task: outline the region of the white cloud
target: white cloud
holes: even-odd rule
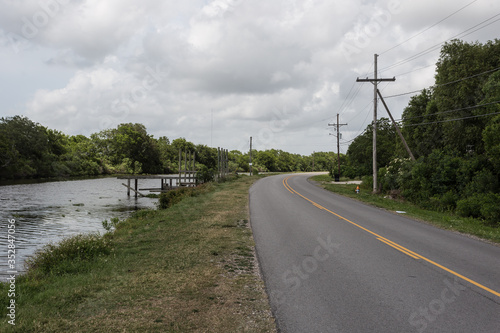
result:
[[[493,0],[477,2],[426,32],[408,41],[411,37],[457,10],[469,2],[440,1],[400,2],[396,0],[365,1],[289,0],[266,1],[230,0],[195,0],[186,2],[149,0],[139,2],[131,0],[44,0],[45,6],[36,0],[6,1],[0,4],[0,70],[10,74],[0,79],[0,85],[6,88],[2,116],[21,113],[46,126],[71,134],[89,134],[127,122],[141,122],[156,136],[183,137],[198,143],[219,145],[231,149],[245,147],[249,136],[253,136],[256,147],[276,148],[306,154],[316,151],[334,149],[333,139],[328,134],[328,122],[334,121],[337,112],[341,113],[341,121],[350,123],[343,128],[346,141],[359,134],[370,120],[371,85],[355,84],[356,77],[372,76],[373,53],[379,53],[379,68],[384,76],[397,76],[397,82],[382,86],[386,95],[420,89],[433,83],[433,66],[413,72],[417,68],[435,64],[439,50],[398,66],[384,69],[469,28],[498,12],[500,4]],[[497,37],[498,23],[466,37],[484,42]],[[25,85],[9,83],[8,79],[24,68],[31,68]],[[409,96],[388,101],[397,118],[408,101]],[[344,102],[358,90],[355,100]],[[11,105],[25,105],[21,110]]]

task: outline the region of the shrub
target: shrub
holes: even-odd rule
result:
[[[373,190],[373,176],[363,176],[362,179],[362,185],[361,183],[362,188],[367,189]]]
[[[470,196],[477,193],[481,193],[498,192],[499,188],[498,176],[493,174],[490,170],[484,169],[476,171],[470,182],[465,186],[464,195]]]
[[[85,265],[84,263],[95,259],[99,257],[111,254],[112,245],[109,239],[98,234],[82,234],[70,237],[64,239],[57,244],[51,243],[43,247],[41,251],[37,252],[33,257],[29,258],[26,262],[28,273],[40,273],[43,275],[54,274],[58,275],[80,271]]]
[[[488,225],[495,226],[500,226],[500,194],[490,193],[484,194],[477,194],[471,197],[458,201],[457,204],[456,213],[461,216],[468,217],[481,218],[485,220]]]
[[[116,229],[116,227],[120,222],[119,218],[118,218],[115,217],[110,219],[110,222],[109,222],[106,220],[102,221],[102,225],[104,229],[108,232],[109,232],[113,229]]]
[[[493,193],[489,193],[484,196],[484,201],[481,207],[480,211],[482,216],[489,225],[496,226],[500,226],[500,195]]]
[[[206,166],[204,165],[203,164],[197,172],[197,176],[196,174],[197,179],[200,183],[204,183],[209,182],[214,180],[214,177],[215,173],[213,169],[210,169]]]
[[[471,197],[464,199],[458,201],[457,204],[456,213],[461,216],[466,217],[472,217],[477,218],[481,217],[481,209],[482,199],[483,195],[478,194]]]
[[[183,198],[196,196],[209,191],[211,187],[209,182],[196,187],[181,187],[176,189],[161,193],[158,204],[158,209],[166,209],[179,202],[185,199]]]
[[[159,208],[162,209],[166,209],[179,202],[184,198],[182,197],[188,196],[189,192],[193,189],[186,187],[180,187],[180,188],[166,192],[161,193],[159,200]]]
[[[443,212],[446,211],[454,211],[456,207],[457,203],[458,195],[453,191],[451,190],[442,195],[436,195],[430,198],[430,204],[433,209],[439,211]]]

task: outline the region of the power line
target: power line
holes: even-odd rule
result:
[[[498,19],[470,32],[469,31],[491,20],[500,15],[500,13],[491,17],[456,35],[442,42],[430,47],[427,49],[407,58],[400,61],[394,64],[384,68],[380,71],[384,71],[391,68],[396,67],[416,59],[439,48],[443,44],[451,40],[456,38],[461,35],[464,37],[470,34],[486,27],[500,20]]]
[[[404,41],[385,51],[381,53],[381,55],[394,49],[400,46],[414,38],[422,34],[427,31],[446,20],[452,16],[456,14],[474,3],[478,1],[476,0],[475,0],[457,10],[443,19],[425,29],[413,36]]]
[[[423,90],[427,88],[423,88],[423,89],[412,91],[404,93],[393,95],[385,97],[387,99],[391,98],[398,97],[406,95],[415,93],[423,91]]]
[[[355,85],[355,83],[354,81],[350,89],[346,98],[342,104],[339,110],[341,111],[343,108],[346,102],[350,96],[351,93]]]
[[[396,97],[398,97],[423,91],[425,89],[430,89],[438,87],[441,87],[460,82],[473,78],[480,76],[500,70],[500,67],[497,67],[497,68],[490,70],[477,74],[467,77],[453,81],[441,84],[437,84],[429,87],[404,93],[402,93],[385,97],[386,99]]]
[[[500,70],[500,67],[498,67],[491,70],[490,70],[477,74],[467,77],[457,80],[441,84],[434,85],[434,87],[440,87],[455,83],[456,83],[469,79],[476,77],[493,72]]]
[[[359,137],[365,134],[366,132],[366,128],[365,130],[354,138],[352,139],[341,143],[341,145],[345,145],[350,143],[357,139]]]
[[[340,111],[341,115],[347,108],[349,108],[356,98],[360,91],[362,87],[362,85],[358,85],[358,87],[354,94],[347,104],[346,104],[344,108],[341,107]],[[353,82],[353,84],[356,84],[356,82]],[[346,100],[347,102],[347,99]]]
[[[406,125],[407,124],[401,124],[405,127],[409,127],[427,125],[455,121],[469,119],[482,117],[500,114],[500,112],[495,112],[481,115],[470,116],[439,121],[429,122],[416,124],[412,124]],[[487,103],[469,107],[452,110],[445,111],[421,116],[417,116],[405,118],[404,120],[427,117],[429,116],[460,111],[468,109],[472,109],[481,107],[500,103],[500,100],[489,103]],[[341,145],[344,145],[352,143],[355,140],[366,133],[366,129],[354,138],[350,140],[341,143]],[[402,123],[402,119],[398,119],[397,122]]]
[[[415,69],[407,72],[395,75],[397,77],[403,76],[407,74],[408,74],[424,69],[431,67],[436,66],[435,64],[431,64],[431,65],[426,66]]]
[[[433,124],[448,122],[462,120],[476,118],[494,115],[500,114],[500,112],[493,112],[495,113],[491,113],[482,115],[471,116],[453,119],[444,120],[440,121],[433,122],[429,122],[417,124],[404,125],[404,127],[409,127],[426,125]],[[500,101],[497,101],[497,103],[500,103]]]
[[[359,93],[362,87],[362,85],[358,85],[358,87],[353,96],[349,99],[350,95],[350,94],[356,83],[357,82],[353,82],[353,85],[352,85],[347,97],[346,98],[342,104],[339,110],[339,112],[342,116],[344,110],[348,108],[353,102]],[[369,69],[365,76],[369,74],[367,73],[372,69],[373,65],[374,64],[371,64]]]
[[[481,107],[500,103],[500,100],[498,100],[493,102],[466,107],[457,109],[444,111],[435,113],[418,116],[408,117],[404,119],[404,120],[423,118],[430,116],[443,114],[472,109],[478,108]],[[403,120],[403,119],[398,119],[398,122]],[[405,125],[408,126],[413,126],[411,125]]]

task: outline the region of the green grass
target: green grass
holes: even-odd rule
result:
[[[313,176],[311,179],[320,183],[322,187],[332,192],[361,201],[368,204],[391,211],[402,211],[406,212],[405,216],[411,217],[438,227],[444,229],[451,230],[466,234],[475,236],[495,243],[500,244],[500,228],[497,228],[485,225],[481,220],[477,219],[460,217],[450,212],[442,212],[427,210],[413,204],[399,200],[395,200],[387,198],[380,194],[372,194],[371,189],[361,186],[361,190],[358,195],[355,191],[357,185],[353,184],[344,185],[338,184],[327,184],[333,180],[327,175]]]
[[[258,177],[242,177],[234,181],[213,185],[210,191],[198,196],[188,197],[168,209],[139,211],[131,218],[116,224],[116,231],[105,236],[113,246],[108,255],[99,255],[81,261],[81,268],[63,272],[55,270],[45,274],[29,274],[19,277],[16,282],[16,329],[7,323],[7,309],[3,305],[0,314],[4,319],[0,323],[0,331],[33,332],[260,332],[273,332],[275,329],[263,283],[256,272],[252,235],[249,227],[248,189]],[[0,299],[2,304],[8,304],[8,284],[0,284]]]

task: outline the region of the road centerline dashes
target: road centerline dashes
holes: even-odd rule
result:
[[[283,179],[283,185],[290,193],[295,194],[301,197],[312,204],[315,207],[330,213],[338,218],[351,224],[375,236],[378,240],[407,255],[412,258],[417,260],[421,259],[449,273],[458,277],[463,280],[468,282],[500,298],[500,292],[495,291],[456,272],[414,252],[372,231],[358,224],[353,222],[346,218],[324,207],[303,195],[298,192],[294,189],[288,184],[288,180],[293,177],[298,175],[293,175],[287,177]]]

